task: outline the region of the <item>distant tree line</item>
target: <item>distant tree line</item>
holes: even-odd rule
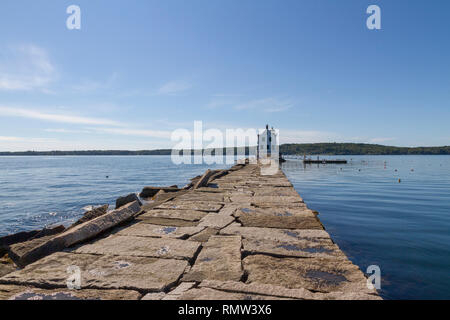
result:
[[[386,146],[375,144],[339,143],[316,143],[312,144],[285,144],[280,146],[280,153],[288,155],[301,155],[305,154],[314,155],[318,154],[323,155],[446,155],[450,154],[450,146],[434,147],[404,147]]]
[[[434,147],[402,147],[386,146],[374,144],[340,143],[316,143],[312,144],[284,144],[279,146],[280,153],[284,155],[382,155],[450,155],[450,146]],[[35,151],[13,152],[0,152],[0,156],[67,156],[116,155],[120,156],[133,155],[171,155],[172,149],[159,149],[155,150],[127,151],[125,150],[99,150],[77,151]],[[223,155],[232,154],[242,154],[243,149],[246,155],[256,153],[256,147],[244,147],[246,148],[222,149]],[[202,150],[213,156],[216,152],[209,150]],[[195,154],[195,150],[190,150],[191,154]]]

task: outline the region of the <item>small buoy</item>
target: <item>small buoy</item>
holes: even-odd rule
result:
[[[398,182],[401,183],[401,179],[398,179]]]
[[[399,170],[395,169],[395,173],[396,172]]]
[[[414,169],[411,169],[411,172],[414,172]]]
[[[109,176],[106,176],[106,178],[109,178]]]

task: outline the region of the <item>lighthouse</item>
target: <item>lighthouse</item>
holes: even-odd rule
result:
[[[267,124],[265,129],[262,133],[258,134],[257,156],[259,160],[260,159],[275,157],[278,157],[278,151],[277,134],[274,128],[269,129],[269,125]]]

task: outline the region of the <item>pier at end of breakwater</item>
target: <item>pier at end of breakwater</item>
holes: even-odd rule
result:
[[[27,251],[22,248],[16,255],[22,266],[0,277],[0,299],[112,299],[183,300],[311,299],[315,300],[334,299],[381,299],[375,290],[368,288],[366,278],[362,271],[347,258],[325,230],[315,211],[309,209],[281,170],[271,175],[262,175],[261,164],[238,164],[227,170],[207,171],[204,175],[196,177],[187,188],[166,190],[153,195],[152,201],[133,200],[112,211],[46,238]],[[74,287],[79,290],[71,290],[67,287]]]

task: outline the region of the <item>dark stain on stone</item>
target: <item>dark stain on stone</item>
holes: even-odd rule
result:
[[[321,247],[315,247],[305,248],[301,248],[296,245],[292,244],[285,244],[277,246],[277,248],[282,248],[289,251],[301,251],[311,253],[330,253],[333,251],[332,250]]]
[[[332,251],[332,250],[321,247],[313,247],[309,248],[304,248],[303,251],[310,253],[331,253]]]
[[[288,216],[288,217],[292,216],[292,213],[288,212],[289,211],[283,211],[285,212],[280,212],[274,213],[278,216]]]
[[[131,266],[131,264],[125,261],[118,261],[114,262],[116,268],[123,269],[121,268],[126,268],[130,266]]]
[[[318,270],[311,270],[307,271],[306,276],[307,277],[318,282],[322,282],[323,281],[331,285],[338,285],[342,282],[347,281],[347,280],[344,276],[336,274]]]
[[[164,233],[167,234],[175,232],[178,229],[175,227],[164,227],[163,230]]]
[[[280,245],[276,247],[278,248],[282,248],[289,251],[302,251],[302,249],[295,245],[289,244],[283,244],[285,245]]]
[[[205,257],[205,258],[199,260],[202,262],[208,262],[213,260],[213,259],[209,257]]]
[[[293,232],[288,230],[284,230],[286,231],[282,231],[287,235],[295,238],[299,238],[297,237],[299,236],[297,232]]]

